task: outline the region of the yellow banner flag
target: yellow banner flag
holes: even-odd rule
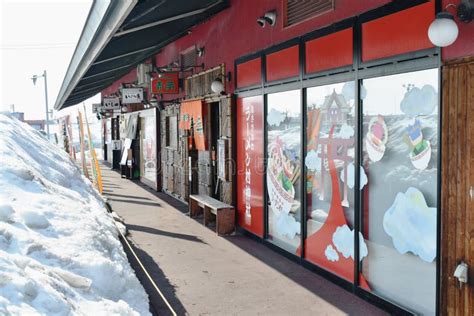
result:
[[[84,175],[89,179],[91,179],[90,178],[87,167],[85,152],[84,133],[82,115],[80,111],[78,111],[78,115],[79,135],[80,141],[81,157],[81,161]]]
[[[103,187],[101,175],[101,171],[99,166],[97,157],[93,143],[92,138],[90,127],[88,121],[87,116],[85,113],[85,117],[87,128],[88,136],[89,150],[91,157],[91,167],[93,175],[93,182],[94,184],[101,194],[103,193]],[[84,111],[86,114],[85,106],[83,103]]]

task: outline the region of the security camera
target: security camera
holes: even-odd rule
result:
[[[261,17],[257,19],[257,23],[260,27],[264,28],[266,23],[266,21],[264,17]]]
[[[277,16],[276,11],[270,11],[266,13],[265,14],[263,18],[270,26],[274,26],[276,23],[276,18]]]

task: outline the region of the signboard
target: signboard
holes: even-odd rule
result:
[[[141,103],[143,100],[143,88],[124,88],[121,90],[122,94],[122,104],[128,104]]]
[[[256,97],[240,98],[237,101],[236,114],[237,176],[237,202],[238,224],[243,228],[259,236],[263,236],[263,200],[264,192],[263,179],[264,175],[263,152],[264,145],[263,122],[263,96],[254,96]]]
[[[102,104],[102,109],[105,110],[109,110],[120,109],[120,101],[118,97],[113,97],[115,98],[104,98]]]
[[[101,105],[100,103],[98,104],[92,104],[92,113],[96,113],[101,111]]]
[[[153,94],[178,94],[179,92],[179,81],[178,72],[174,73],[161,74],[161,77],[157,78],[153,78],[151,82],[151,90]]]
[[[130,149],[132,141],[132,139],[128,138],[126,138],[124,142],[123,150],[121,159],[120,163],[121,165],[125,165],[127,164],[128,150]]]
[[[112,141],[111,142],[112,146],[112,150],[121,150],[122,147],[121,140],[114,140]]]
[[[217,143],[217,155],[218,153],[217,162],[218,178],[224,181],[227,181],[227,170],[228,156],[226,155],[227,141],[226,139],[219,139]]]

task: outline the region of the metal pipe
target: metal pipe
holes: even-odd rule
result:
[[[43,75],[44,79],[45,95],[46,119],[46,125],[48,140],[50,139],[49,120],[49,116],[48,101],[47,82],[47,73],[45,69]]]

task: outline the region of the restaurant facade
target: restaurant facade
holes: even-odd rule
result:
[[[235,207],[239,231],[392,313],[399,314],[446,314],[471,315],[474,311],[473,269],[474,261],[474,226],[470,164],[472,158],[470,117],[474,96],[474,23],[455,22],[460,26],[456,43],[444,48],[434,46],[427,34],[437,12],[446,10],[447,1],[283,1],[279,0],[257,1],[230,0],[223,9],[170,40],[101,90],[103,99],[120,98],[120,109],[104,113],[104,142],[108,160],[119,159],[122,166],[137,169],[128,174],[128,178],[138,178],[146,185],[187,203],[190,194],[205,194]],[[127,89],[142,89],[143,97],[134,103],[125,103]],[[469,281],[465,284],[453,274],[465,262]],[[120,140],[120,149],[110,150]]]

